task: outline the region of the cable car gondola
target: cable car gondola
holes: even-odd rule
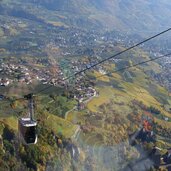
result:
[[[23,144],[28,145],[32,144],[36,144],[37,142],[37,121],[33,119],[34,109],[33,98],[33,94],[30,94],[24,97],[30,102],[28,102],[29,106],[29,117],[24,118],[20,118],[18,121],[19,136]]]

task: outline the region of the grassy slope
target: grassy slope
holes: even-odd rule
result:
[[[153,106],[160,110],[164,116],[169,117],[171,116],[168,112],[161,107],[163,99],[164,98],[168,102],[167,106],[171,105],[170,100],[170,98],[166,89],[158,85],[148,77],[141,68],[133,68],[128,71],[133,72],[134,76],[132,78],[132,82],[126,82],[124,77],[122,73],[113,73],[111,77],[106,76],[98,78],[98,81],[106,83],[103,85],[104,84],[97,86],[98,91],[99,89],[100,95],[101,96],[93,98],[92,100],[88,102],[87,107],[90,111],[95,112],[96,112],[100,111],[99,107],[100,105],[109,103],[111,100],[115,102],[123,102],[125,106],[119,107],[121,106],[115,104],[114,108],[117,113],[123,113],[125,116],[131,112],[131,110],[128,105],[129,105],[132,100],[135,99],[139,101],[142,101],[145,105],[149,106]],[[160,68],[158,64],[154,62],[153,62],[145,66],[145,70],[151,70],[156,72],[156,73],[160,72]],[[156,121],[163,125],[167,127],[171,126],[171,122],[166,122],[157,118],[156,117]],[[120,88],[122,86],[122,90],[115,87],[112,87],[112,80],[118,81],[117,82]],[[149,59],[147,55],[148,54],[138,52],[142,54],[141,57],[142,59],[142,56],[145,60]],[[102,74],[95,72],[92,74],[97,77]],[[76,115],[76,113],[74,113],[74,118],[78,118],[80,114]],[[69,120],[72,120],[72,115],[73,114],[69,115]],[[135,50],[135,55],[136,57],[137,53]],[[154,91],[151,90],[154,89]]]
[[[99,78],[100,84],[96,87],[100,93],[99,97],[94,98],[88,102],[87,107],[88,111],[87,110],[79,111],[73,111],[68,114],[67,120],[74,123],[78,122],[88,127],[92,128],[90,132],[85,133],[81,132],[79,136],[78,142],[83,146],[87,146],[91,149],[92,153],[91,154],[94,158],[94,163],[98,163],[98,167],[99,165],[104,170],[106,169],[105,164],[103,159],[106,148],[103,152],[103,149],[104,144],[113,143],[120,144],[120,142],[125,143],[127,140],[127,133],[125,133],[130,127],[133,128],[135,123],[132,123],[126,119],[129,113],[132,113],[132,108],[130,107],[131,101],[135,99],[142,102],[148,106],[154,106],[160,110],[166,116],[171,116],[168,112],[161,108],[160,98],[163,96],[170,102],[167,91],[162,87],[151,81],[143,71],[139,68],[129,69],[134,73],[133,82],[127,82],[125,81],[122,73],[115,73],[110,77],[105,76],[104,79]],[[162,125],[162,127],[169,128],[171,127],[171,122],[167,122],[163,120],[159,119],[155,117],[155,121],[160,125]],[[165,141],[162,137],[158,137],[157,144],[163,148],[170,146],[170,144],[165,142]],[[107,112],[107,118],[113,119],[117,113],[118,115],[118,120],[113,123],[105,123],[105,116]],[[117,81],[119,85],[123,88],[122,90],[111,86],[110,83],[113,80]],[[150,91],[149,87],[153,83],[157,88],[155,89],[155,93]],[[127,157],[137,153],[134,150],[130,150],[129,155],[125,156]],[[149,64],[145,69],[154,69],[154,65]],[[105,108],[105,113],[99,106],[104,104]],[[94,71],[93,75],[97,76],[100,74]],[[155,63],[155,68],[158,68],[158,64]],[[105,82],[105,86],[102,85],[101,82]],[[118,139],[122,137],[124,138],[121,141]],[[96,116],[101,117],[101,119],[97,119]],[[142,113],[141,109],[138,113]],[[90,110],[90,115],[86,114],[89,112]],[[106,104],[111,103],[109,106]],[[157,72],[159,70],[154,70]],[[163,153],[167,151],[164,150]],[[111,159],[108,159],[109,162]],[[169,105],[171,106],[171,102]]]
[[[52,130],[57,134],[62,133],[66,138],[70,138],[75,132],[77,128],[77,126],[72,124],[71,122],[67,121],[66,120],[56,116],[47,114],[43,117],[47,118],[44,120],[46,127],[47,127]]]

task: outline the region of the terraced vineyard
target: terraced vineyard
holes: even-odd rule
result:
[[[164,108],[160,107],[163,101],[164,96],[166,104],[170,105],[170,98],[167,91],[162,87],[158,85],[147,76],[141,68],[135,68],[130,70],[126,72],[133,73],[132,81],[125,80],[125,76],[122,72],[114,74],[110,76],[105,76],[105,79],[101,78],[98,79],[99,75],[96,71],[93,75],[97,76],[96,87],[99,92],[99,96],[94,98],[87,103],[87,108],[82,111],[72,111],[68,114],[66,119],[71,122],[76,123],[81,125],[81,131],[75,140],[79,145],[80,149],[82,149],[87,157],[87,160],[89,160],[91,166],[96,170],[107,170],[113,168],[113,170],[117,170],[127,165],[127,162],[131,160],[136,159],[139,154],[139,151],[129,145],[129,132],[137,129],[141,125],[141,121],[136,122],[130,119],[129,115],[134,113],[136,117],[148,116],[144,111],[133,103],[134,100],[140,101],[143,104],[147,106],[153,106],[162,112],[162,115],[166,117],[170,117],[170,113]],[[159,119],[158,115],[152,114],[153,120],[164,128],[169,128],[171,124],[171,121],[165,121],[164,117]],[[161,142],[161,138],[157,144],[165,144],[164,146],[168,146],[168,144],[166,145],[166,140]],[[152,87],[155,88],[155,92],[151,90]],[[151,64],[145,68],[150,68]],[[158,66],[155,62],[156,67]]]

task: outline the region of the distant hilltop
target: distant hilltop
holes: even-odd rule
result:
[[[70,26],[75,26],[84,28],[88,28],[113,30],[117,30],[131,33],[131,34],[135,32],[141,34],[144,32],[152,32],[155,30],[162,30],[164,25],[166,27],[170,20],[171,14],[171,5],[169,0],[50,0],[52,1],[46,0],[16,0],[24,4],[20,8],[26,6],[30,7],[30,5],[34,5],[31,11],[29,12],[33,13],[33,9],[38,10],[42,10],[42,8],[46,9],[46,14],[50,16],[48,20],[53,20],[53,22],[58,21]],[[34,13],[37,17],[42,19],[42,13],[40,12],[38,13]]]

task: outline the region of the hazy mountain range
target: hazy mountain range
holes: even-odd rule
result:
[[[9,1],[1,0],[0,5],[1,10],[0,14],[7,14],[16,15],[12,10],[23,10],[34,15],[38,18],[45,19],[54,22],[60,22],[68,26],[76,26],[80,27],[98,29],[102,29],[119,30],[127,32],[132,32],[136,31],[140,32],[153,31],[158,31],[168,27],[171,25],[171,20],[170,22],[171,14],[171,4],[169,0],[21,0]]]

